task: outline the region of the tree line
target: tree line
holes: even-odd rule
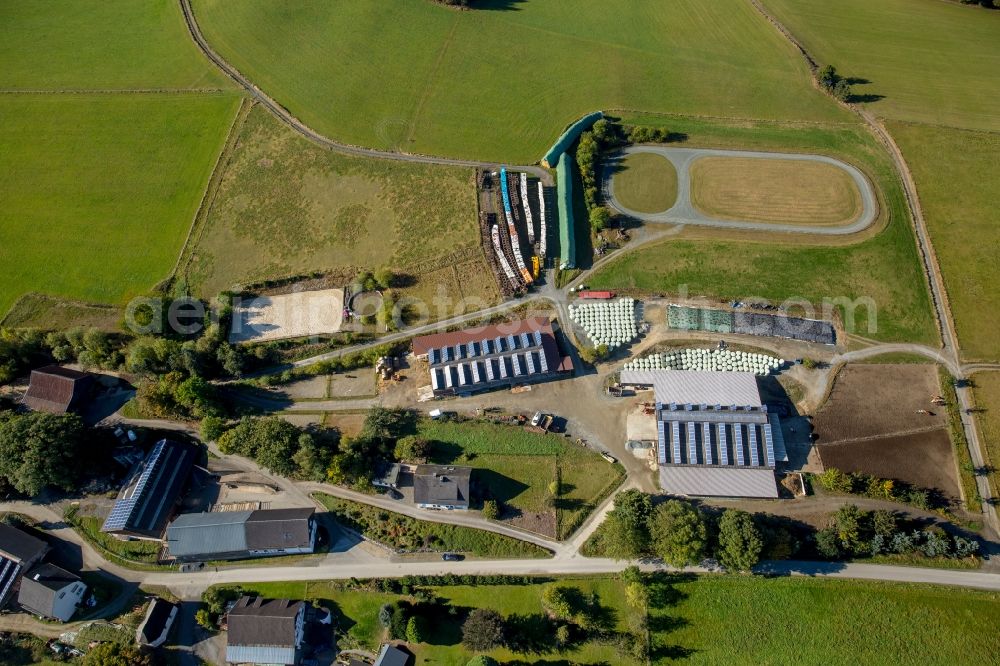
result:
[[[587,555],[601,555],[622,560],[656,557],[677,568],[698,564],[706,558],[714,558],[729,571],[749,573],[762,559],[779,560],[793,558],[837,560],[890,555],[959,559],[975,557],[980,545],[973,539],[947,533],[938,526],[925,527],[914,521],[904,519],[892,511],[866,511],[848,503],[828,518],[828,525],[818,530],[808,525],[764,514],[752,514],[736,509],[717,510],[702,508],[688,501],[673,498],[656,504],[651,496],[636,490],[627,490],[616,496],[614,507],[585,548]]]

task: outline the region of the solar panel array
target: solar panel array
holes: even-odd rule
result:
[[[147,457],[143,464],[143,468],[138,479],[125,497],[117,501],[105,522],[102,531],[108,532],[126,529],[133,514],[147,487],[163,459],[166,448],[168,444],[165,439],[156,444]]]
[[[509,383],[543,377],[552,372],[543,345],[544,337],[540,330],[496,337],[428,350],[432,390],[441,393],[468,392],[487,388],[492,384]]]
[[[763,467],[774,468],[777,462],[788,460],[780,437],[780,426],[775,415],[756,410],[721,410],[716,406],[712,407],[688,405],[663,405],[657,404],[658,461],[662,465],[685,465]]]

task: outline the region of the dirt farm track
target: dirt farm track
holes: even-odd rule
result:
[[[948,431],[946,410],[930,403],[940,391],[936,366],[919,364],[873,365],[848,365],[838,374],[828,400],[816,415],[813,422],[818,452],[824,466],[901,480],[919,487],[936,489],[951,497],[959,496],[956,464]]]

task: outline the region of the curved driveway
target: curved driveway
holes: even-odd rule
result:
[[[677,173],[677,200],[671,208],[661,213],[643,213],[627,208],[618,201],[614,194],[614,169],[605,167],[603,175],[603,187],[606,201],[618,211],[628,216],[647,222],[694,225],[719,228],[824,235],[848,235],[864,230],[874,223],[878,214],[877,198],[870,182],[860,170],[839,160],[820,155],[731,150],[705,149],[641,145],[627,148],[610,162],[611,166],[629,154],[648,153],[660,155],[672,163]],[[691,202],[691,185],[690,166],[701,157],[724,157],[793,160],[828,164],[843,170],[849,174],[857,187],[862,199],[863,210],[859,218],[849,224],[832,226],[791,225],[743,220],[725,220],[709,217],[698,211]]]

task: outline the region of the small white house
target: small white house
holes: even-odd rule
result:
[[[28,572],[22,579],[18,599],[19,605],[31,613],[63,622],[69,622],[82,600],[87,588],[79,577],[52,564],[42,564]]]

